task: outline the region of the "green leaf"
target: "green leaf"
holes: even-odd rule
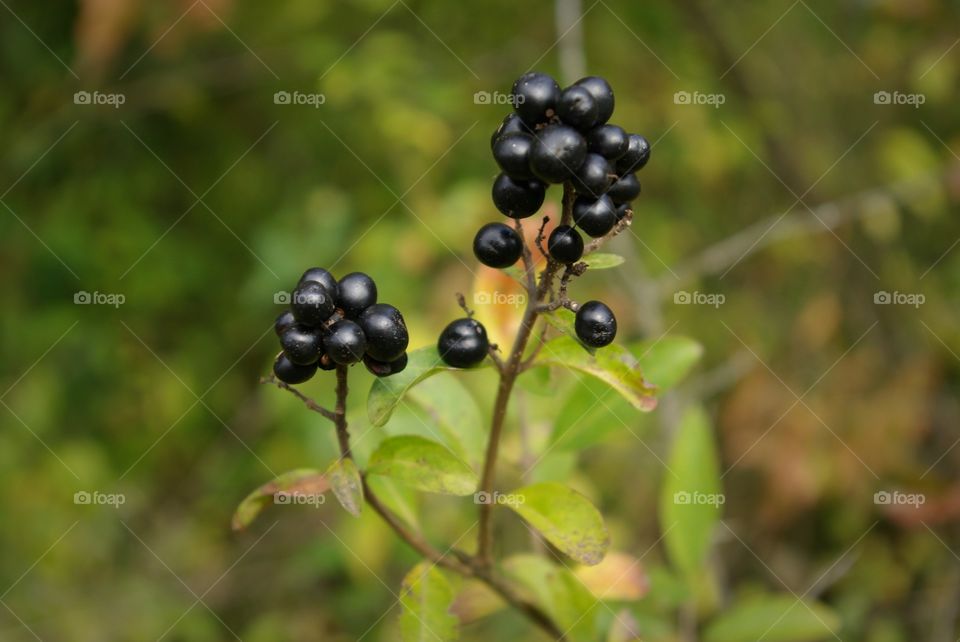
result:
[[[761,639],[765,642],[799,642],[829,638],[839,627],[840,621],[836,614],[823,604],[815,602],[803,602],[790,595],[770,595],[752,599],[732,606],[707,626],[703,642],[753,642]]]
[[[506,607],[506,602],[486,584],[478,580],[466,580],[458,592],[450,610],[454,613],[462,624],[470,623],[488,616]]]
[[[599,511],[581,494],[562,484],[555,482],[543,482],[526,486],[509,493],[515,501],[504,502],[558,549],[577,561],[589,565],[595,565],[601,562],[609,545],[609,537]]]
[[[409,391],[409,400],[428,415],[431,427],[436,427],[445,444],[459,457],[475,467],[479,467],[485,449],[487,432],[485,428],[481,413],[474,398],[458,378],[448,373],[441,373]]]
[[[385,439],[371,456],[367,466],[367,474],[389,477],[424,491],[462,496],[474,493],[478,483],[477,475],[463,462],[441,444],[419,436],[405,435]]]
[[[459,636],[458,619],[449,611],[454,599],[454,592],[450,584],[432,562],[424,561],[413,568],[403,580],[400,597],[400,601],[403,608],[400,618],[401,639],[405,642],[419,642],[456,640]]]
[[[259,487],[249,494],[238,506],[233,516],[231,525],[234,530],[241,530],[247,527],[268,504],[276,502],[277,494],[321,495],[329,489],[330,485],[324,474],[314,469],[298,469],[282,474],[274,480]]]
[[[367,407],[370,420],[374,426],[382,426],[388,421],[395,408],[411,388],[423,380],[446,370],[459,370],[446,365],[442,360],[435,346],[428,346],[408,353],[408,363],[406,368],[400,373],[375,380],[369,393]],[[485,360],[479,367],[489,366],[489,360]]]
[[[562,333],[575,341],[582,349],[593,355],[596,350],[588,347],[580,342],[576,334],[575,327],[575,313],[565,308],[558,308],[557,310],[547,311],[542,314],[546,322]],[[532,351],[533,346],[529,347]]]
[[[597,350],[595,355],[590,354],[575,340],[565,335],[549,341],[542,348],[537,358],[538,363],[560,366],[581,372],[597,378],[606,383],[628,400],[637,410],[650,411],[656,406],[656,399],[652,396],[655,388],[645,381],[637,360],[625,347],[615,344]]]
[[[356,517],[360,515],[364,499],[360,474],[352,458],[339,458],[329,467],[326,473],[327,478],[336,497],[345,510]]]
[[[564,400],[555,416],[550,442],[550,451],[578,452],[586,448],[609,440],[618,435],[633,434],[640,437],[648,428],[653,415],[638,414],[632,404],[611,390],[609,386],[594,378],[585,378],[559,396]]]
[[[620,255],[609,253],[592,253],[582,258],[582,262],[585,262],[590,270],[597,270],[614,268],[624,263],[625,259]]]
[[[566,568],[554,564],[545,558],[530,554],[522,554],[509,557],[503,561],[502,566],[505,575],[524,590],[533,601],[544,609],[566,634],[566,639],[578,642],[593,642],[596,638],[596,615],[602,607],[596,597]]]
[[[673,387],[679,383],[702,356],[703,350],[701,344],[687,337],[681,336],[668,336],[655,340],[644,341],[634,346],[633,353],[638,355],[638,359],[646,379],[657,386],[661,391]]]
[[[687,578],[695,578],[701,575],[712,537],[713,530],[720,518],[724,497],[720,493],[717,455],[709,419],[702,407],[696,406],[688,409],[681,418],[670,456],[659,503],[660,522],[666,549],[673,564],[683,572]]]

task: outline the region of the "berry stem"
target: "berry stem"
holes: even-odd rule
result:
[[[301,400],[311,410],[320,414],[332,422],[336,422],[336,414],[332,411],[320,405],[310,397],[308,397],[292,386],[280,380],[273,375],[260,378],[260,384],[272,384],[280,388],[288,391]]]

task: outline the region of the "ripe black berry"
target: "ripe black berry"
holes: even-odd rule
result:
[[[374,359],[368,355],[364,356],[363,362],[367,369],[373,374],[378,377],[384,377],[399,373],[406,368],[408,360],[407,354],[403,353],[399,358],[389,362],[384,362]]]
[[[323,346],[332,361],[341,365],[347,365],[361,360],[366,349],[366,338],[360,326],[355,322],[348,320],[341,320],[332,325],[323,340]]]
[[[621,177],[612,184],[606,193],[616,205],[633,201],[641,193],[641,186],[635,174],[628,174]]]
[[[574,85],[563,90],[557,105],[557,112],[561,120],[565,123],[581,130],[589,129],[596,123],[599,113],[597,102],[587,88],[579,85]]]
[[[337,369],[337,364],[331,359],[329,355],[324,352],[320,357],[317,364],[319,370],[327,371],[331,371]]]
[[[347,318],[355,319],[368,307],[377,301],[377,288],[372,278],[361,272],[355,272],[344,276],[339,283],[339,296],[338,303]]]
[[[498,127],[491,136],[491,149],[493,149],[498,139],[503,136],[513,133],[531,133],[530,128],[526,126],[516,113],[512,112],[506,116]]]
[[[572,226],[562,225],[555,228],[551,233],[548,240],[548,252],[552,258],[562,263],[569,264],[578,261],[582,256],[584,248],[584,244],[581,236]]]
[[[542,205],[545,198],[545,185],[537,180],[514,180],[502,172],[494,182],[492,193],[493,202],[499,211],[510,217],[520,219],[530,216],[537,212]]]
[[[479,364],[488,355],[489,343],[484,326],[475,320],[468,318],[461,318],[450,323],[442,332],[438,341],[438,350],[443,361],[453,367],[466,368]]]
[[[315,281],[306,281],[298,285],[292,294],[291,311],[298,322],[315,326],[324,322],[332,315],[335,309],[334,299],[323,285]]]
[[[617,160],[616,167],[617,174],[621,176],[633,173],[641,169],[647,164],[651,152],[649,143],[646,138],[638,134],[630,134],[628,138],[628,148],[625,154]]]
[[[533,135],[518,132],[499,137],[493,148],[493,154],[494,158],[503,171],[514,179],[530,179],[535,178],[530,169],[529,161],[531,150],[534,144]]]
[[[618,126],[609,124],[595,127],[588,132],[587,137],[588,148],[590,152],[601,154],[609,160],[616,160],[623,156],[628,150],[629,140],[625,131]]]
[[[546,74],[535,72],[530,72],[521,76],[515,81],[512,91],[514,109],[526,125],[532,126],[545,121],[554,109],[562,91],[559,86],[553,78]]]
[[[595,100],[598,108],[597,124],[603,124],[607,122],[614,112],[615,101],[613,91],[610,85],[602,78],[595,76],[590,76],[577,81],[575,85],[584,87],[589,91]]]
[[[310,379],[315,373],[317,369],[316,364],[302,365],[298,365],[292,362],[282,351],[276,358],[273,367],[273,372],[278,379],[288,384],[297,384],[302,383]]]
[[[330,272],[322,268],[315,267],[309,269],[303,274],[298,282],[298,285],[302,284],[307,281],[315,281],[321,284],[333,298],[335,303],[338,295],[338,285],[336,280]]]
[[[298,365],[307,365],[316,362],[320,357],[322,342],[320,330],[301,324],[295,324],[284,332],[279,339],[284,351],[290,361]]]
[[[583,162],[587,151],[587,144],[583,137],[576,129],[565,125],[550,125],[535,134],[536,140],[530,153],[530,168],[534,174],[542,180],[551,183],[562,183],[570,178]]]
[[[574,203],[573,212],[573,220],[579,228],[592,237],[601,237],[608,233],[616,223],[616,208],[609,196],[604,195],[597,199],[589,197],[578,197]]]
[[[597,198],[605,192],[610,184],[611,179],[610,175],[611,171],[610,164],[605,157],[599,154],[588,153],[584,161],[572,179],[578,194],[588,195]]]
[[[286,310],[277,317],[274,326],[275,332],[279,337],[288,329],[293,326],[296,321],[291,311]]]
[[[479,229],[473,243],[473,251],[478,260],[485,265],[496,268],[504,268],[513,265],[520,257],[522,253],[523,243],[518,233],[512,228],[502,223],[489,223]]]
[[[409,341],[409,335],[403,317],[397,308],[389,304],[377,303],[367,308],[360,316],[359,324],[365,336],[367,355],[379,361],[390,362],[400,357],[407,348]]]
[[[575,330],[578,338],[586,345],[599,348],[610,344],[615,338],[617,330],[617,324],[615,316],[608,306],[598,301],[589,301],[580,306],[575,316]]]
[[[617,221],[619,221],[626,217],[627,213],[632,211],[632,207],[630,203],[623,203],[618,205],[616,211],[616,215]]]

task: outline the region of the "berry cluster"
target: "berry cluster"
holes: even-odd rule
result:
[[[291,296],[290,308],[279,315],[274,326],[283,350],[276,358],[273,369],[277,378],[288,384],[302,383],[310,379],[318,369],[333,370],[339,365],[346,366],[362,360],[369,371],[380,378],[402,371],[407,364],[408,331],[400,311],[392,305],[377,302],[377,287],[372,278],[361,272],[350,273],[338,281],[324,268],[311,268],[304,273]]]

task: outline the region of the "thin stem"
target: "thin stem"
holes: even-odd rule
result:
[[[335,416],[334,421],[342,459],[352,459],[352,454],[349,442],[349,434],[346,416],[346,399],[348,394],[347,375],[347,366],[341,365],[337,365],[336,370],[336,377],[337,381],[336,390],[336,397]]]
[[[328,409],[321,406],[312,399],[303,394],[297,389],[278,379],[273,374],[260,379],[260,384],[272,384],[282,389],[289,391],[303,402],[311,410],[320,414],[329,420],[335,422],[336,420],[336,414]]]

